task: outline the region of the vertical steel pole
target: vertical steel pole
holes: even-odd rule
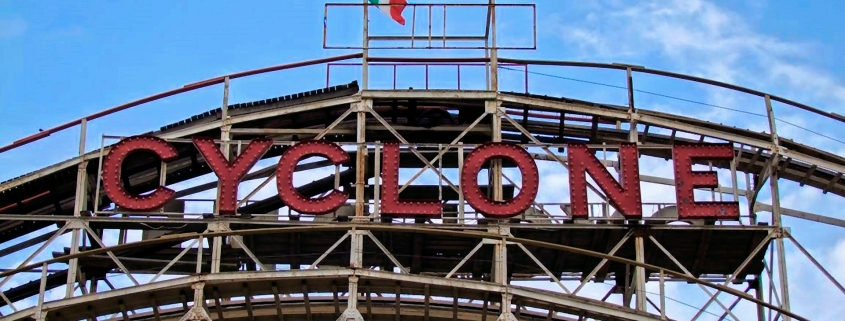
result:
[[[457,66],[457,89],[460,90],[461,90],[461,66],[459,63]]]
[[[426,7],[428,7],[428,44],[427,48],[429,49],[432,48],[432,11],[433,9],[431,4],[430,4]]]
[[[779,138],[777,134],[776,125],[776,120],[774,115],[773,108],[771,102],[770,96],[768,94],[764,96],[767,113],[769,124],[771,135],[772,142],[774,145],[779,147]]]
[[[328,4],[324,5],[324,13],[323,32],[323,49],[326,49],[327,45],[327,26]],[[327,72],[328,74],[328,69]]]
[[[780,146],[776,128],[776,121],[769,95],[764,95],[772,140],[772,142],[777,150],[772,153],[772,157],[776,158],[771,162],[770,175],[770,182],[772,202],[772,215],[775,226],[780,229],[778,237],[775,242],[778,256],[778,272],[781,289],[781,307],[786,311],[790,311],[790,307],[787,271],[785,253],[785,249],[783,240],[785,231],[783,229],[782,219],[780,211],[779,189],[778,182],[779,178],[778,167],[779,150]],[[786,315],[783,316],[784,321],[790,321],[790,317]]]
[[[425,89],[427,90],[431,89],[429,87],[429,64],[425,64]]]
[[[775,294],[774,269],[775,245],[773,241],[769,247],[770,252],[769,259],[768,268],[766,268],[768,279],[768,302],[771,304],[780,304],[780,300],[778,298],[776,303],[775,301],[776,293]],[[772,321],[774,313],[772,309],[768,309],[768,320]]]
[[[223,98],[221,108],[221,128],[220,126],[221,134],[221,149],[222,153],[227,160],[230,159],[231,149],[229,144],[231,137],[230,132],[231,126],[229,122],[228,109],[228,101],[230,81],[229,77],[224,77],[224,83]],[[219,215],[219,209],[218,202],[220,198],[220,184],[218,181],[217,196],[214,202],[214,210],[213,212],[215,216]]]
[[[751,207],[752,201],[752,193],[748,191],[753,191],[756,187],[756,183],[752,182],[750,173],[746,170],[744,177],[744,185],[746,190],[745,197],[746,201],[749,206],[749,214],[751,219],[752,225],[757,223],[757,215],[752,206]],[[760,150],[752,147],[751,150],[756,152]]]
[[[416,15],[416,10],[417,6],[413,5],[415,6],[412,6],[412,16],[411,33],[412,31],[411,38],[411,48],[413,49],[415,45],[416,33],[415,35]]]
[[[755,296],[757,300],[765,302],[765,298],[763,296],[763,283],[761,279],[763,273],[760,273],[753,282],[754,282],[755,286]],[[756,305],[757,319],[759,321],[765,321],[765,313],[763,305],[758,304]]]
[[[80,123],[80,138],[78,150],[78,154],[80,157],[84,156],[86,146],[87,130],[87,124],[88,120],[84,118],[83,118]],[[74,213],[77,214],[79,213]]]
[[[635,283],[636,298],[637,310],[646,311],[646,302],[645,281],[646,277],[645,273],[645,268],[641,266],[637,266],[635,269],[636,278]],[[642,235],[637,235],[635,239],[636,260],[640,263],[644,263],[644,241]]]
[[[732,184],[732,189],[733,201],[739,202],[738,188],[738,184],[737,167],[740,156],[735,154],[733,159],[730,163],[731,178]],[[750,215],[750,221],[749,219],[750,225],[754,225],[755,223],[751,218],[753,218],[753,215]],[[740,147],[740,153],[743,149],[743,147]],[[747,186],[746,189],[747,191]]]
[[[347,321],[351,320],[356,321],[364,321],[363,317],[360,312],[357,308],[358,298],[358,284],[359,276],[350,276],[348,283],[348,301],[346,310],[343,313],[337,320],[340,321]]]
[[[339,190],[340,188],[340,165],[335,165],[334,180],[334,189]]]
[[[778,272],[781,289],[781,296],[782,308],[786,311],[790,311],[790,307],[787,272],[785,253],[785,249],[783,239],[785,232],[783,228],[780,212],[779,191],[778,183],[779,175],[776,171],[776,169],[773,169],[770,178],[770,182],[772,198],[772,209],[773,217],[776,217],[775,221],[775,225],[781,229],[778,237],[776,241],[776,246],[778,257]],[[791,319],[788,315],[783,315],[784,321],[788,321]]]
[[[523,65],[524,69],[524,92],[525,94],[529,94],[529,75],[528,64],[525,64]]]
[[[85,210],[86,203],[85,199],[87,194],[87,162],[84,158],[87,134],[87,119],[82,118],[80,125],[80,136],[79,140],[78,153],[80,160],[78,167],[76,190],[73,215],[77,219],[81,217],[81,213]],[[66,298],[72,297],[74,290],[74,283],[76,282],[78,271],[78,258],[72,258],[68,264],[68,273],[66,285]],[[74,255],[78,253],[78,248],[81,235],[81,227],[76,223],[81,223],[80,219],[72,222],[71,229],[72,237],[70,248],[70,254]]]
[[[665,293],[665,277],[664,270],[661,269],[659,272],[659,285],[660,305],[661,319],[666,320],[667,318],[666,314]]]
[[[349,266],[352,268],[362,268],[363,248],[363,237],[366,231],[358,230],[353,227],[350,237],[351,250],[350,253],[350,261]]]
[[[219,273],[220,269],[222,245],[222,237],[218,236],[213,238],[212,243],[212,247],[210,273]]]
[[[465,203],[463,193],[462,185],[460,183],[458,186],[459,190],[458,208],[458,218],[459,224],[465,224]],[[458,142],[458,176],[458,181],[461,181],[461,174],[463,166],[464,160],[464,151],[463,142]]]
[[[198,274],[202,273],[203,253],[204,246],[205,240],[203,236],[200,236],[199,239],[197,248],[197,252],[196,265],[195,273]]]
[[[102,170],[104,154],[104,148],[105,135],[101,133],[101,139],[99,152],[97,173],[96,176],[95,194],[92,211],[95,215],[99,210],[99,202],[101,201],[100,194],[100,189],[102,178]]]
[[[37,309],[35,312],[35,321],[41,321],[46,320],[44,312],[42,308],[45,299],[46,293],[46,285],[48,264],[46,262],[42,264],[41,278],[40,281],[39,293],[37,305]]]
[[[68,269],[68,273],[66,287],[66,292],[65,297],[69,298],[73,296],[74,288],[74,284],[76,280],[78,271],[78,258],[74,258],[69,261]],[[78,253],[78,248],[81,230],[76,226],[72,226],[71,229],[72,237],[70,249],[70,254],[74,255]]]
[[[368,152],[365,135],[366,117],[367,112],[371,105],[373,100],[362,100],[362,101],[354,105],[356,109],[357,121],[357,135],[356,176],[356,189],[355,216],[359,219],[364,216],[365,194],[366,177],[367,153]]]
[[[490,0],[489,4],[491,7],[491,32],[490,61],[490,71],[491,78],[490,86],[491,84],[490,90],[494,91],[498,91],[498,63],[497,40],[496,12],[495,0]]]
[[[331,63],[330,63],[326,65],[326,81],[325,88],[329,88],[330,86],[330,72],[332,65]]]
[[[380,141],[376,141],[374,145],[375,158],[374,161],[374,202],[372,214],[371,216],[375,219],[380,218],[380,210],[381,174],[381,164],[382,160],[381,151],[381,145]]]
[[[363,0],[363,16],[364,20],[363,24],[362,65],[362,73],[361,90],[368,90],[368,67],[369,43],[369,39],[368,24],[369,26],[368,11],[369,5],[367,0]]]
[[[223,99],[221,109],[221,150],[224,156],[228,160],[231,156],[231,150],[229,142],[231,138],[230,131],[231,127],[228,112],[228,101],[230,82],[229,77],[224,77],[224,86]],[[220,273],[220,267],[222,247],[222,237],[218,236],[210,240],[211,250],[211,260],[210,273]],[[220,195],[220,184],[218,181],[217,197],[214,203],[214,214],[215,216],[219,215],[219,209],[218,202]],[[215,226],[215,230],[220,227]]]
[[[502,184],[502,159],[494,159],[490,161],[489,181],[492,192],[492,198],[496,201],[503,201]],[[491,114],[491,126],[492,130],[491,137],[491,142],[501,142],[502,136],[501,125],[502,127],[502,119],[498,112],[499,102],[498,100],[494,101],[486,101],[485,103],[487,112]]]
[[[440,157],[438,160],[438,174],[439,172],[438,179],[438,200],[442,202],[443,200],[443,178],[444,174],[443,169],[443,158],[445,157]],[[438,154],[442,153],[443,148],[443,144],[438,144]]]
[[[495,0],[489,0],[488,6],[490,13],[491,42],[490,49],[490,66],[488,69],[490,73],[490,90],[495,92],[498,91],[498,62],[497,39],[496,14],[496,9]],[[502,201],[502,163],[500,159],[491,161],[490,180],[492,191],[493,200],[498,201]],[[487,112],[491,113],[492,142],[501,142],[501,119],[498,109],[499,105],[498,101],[487,101]]]
[[[351,320],[360,321],[364,321],[363,317],[357,307],[359,294],[358,293],[358,283],[359,277],[354,275],[348,277],[348,304],[346,310],[339,316],[338,321],[347,321]],[[366,231],[357,230],[353,227],[351,231],[350,240],[351,249],[349,266],[354,269],[362,268],[362,257],[363,237]]]
[[[229,117],[228,112],[228,100],[229,96],[230,80],[228,76],[224,78],[224,86],[223,99],[221,109],[221,119],[222,123],[221,132],[221,140],[223,141],[222,148],[223,153],[227,160],[230,159],[230,146],[229,142],[231,138],[230,134],[231,126]]]
[[[490,73],[490,59],[489,40],[485,38],[485,43],[484,47],[485,57],[484,67],[485,75],[485,90],[491,90]]]
[[[443,11],[443,28],[442,33],[443,31],[442,38],[442,42],[443,48],[447,48],[447,43],[446,36],[447,38],[446,31],[447,23],[446,21],[447,9],[446,4],[442,5]]]
[[[508,242],[503,237],[494,242],[493,275],[493,281],[503,286],[507,286],[509,284],[507,266],[508,259],[507,246]],[[517,321],[511,310],[512,295],[509,293],[503,293],[501,299],[500,316],[496,320],[509,321]],[[487,230],[502,236],[509,236],[510,232],[509,227],[505,226],[495,226]]]
[[[634,92],[633,87],[632,72],[631,67],[627,67],[626,71],[627,77],[627,83],[628,99],[629,107],[628,105],[629,121],[629,142],[638,143],[638,135],[637,122],[633,115],[636,113],[634,102]]]
[[[711,201],[716,201],[716,190],[718,187],[718,186],[714,188],[710,188],[711,194]],[[712,161],[708,161],[708,171],[713,172],[713,168]],[[720,196],[719,201],[722,201],[722,195],[720,191]]]

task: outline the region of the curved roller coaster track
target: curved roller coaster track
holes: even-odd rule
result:
[[[77,320],[86,319],[167,320],[531,320],[651,320],[678,319],[667,306],[666,285],[673,281],[707,298],[693,313],[739,320],[733,309],[739,302],[753,306],[758,320],[777,315],[784,319],[808,320],[790,309],[783,243],[792,242],[845,294],[839,282],[796,241],[782,222],[783,215],[845,228],[842,219],[780,207],[778,181],[785,180],[822,191],[832,198],[845,196],[845,157],[777,135],[773,102],[782,103],[802,114],[826,117],[840,126],[845,117],[773,95],[708,79],[630,65],[499,58],[494,41],[480,58],[404,58],[371,56],[369,51],[224,75],[140,99],[42,131],[0,148],[0,153],[14,151],[73,127],[82,131],[78,156],[0,183],[0,241],[7,245],[1,255],[23,254],[29,258],[0,274],[3,320]],[[639,73],[718,87],[759,97],[768,132],[749,130],[634,105],[634,79]],[[530,93],[500,90],[498,70],[546,70],[557,67],[616,70],[627,74],[629,103],[622,106]],[[223,85],[223,106],[133,137],[102,135],[102,146],[86,148],[88,123],[157,100],[207,87]],[[362,65],[363,77],[345,84],[244,103],[228,104],[230,82],[239,78],[312,66],[339,66]],[[368,87],[367,67],[406,65],[456,67],[459,88],[380,89]],[[548,204],[528,198],[523,207],[513,205],[544,186],[549,170],[568,173],[571,199]],[[618,181],[623,182],[632,181],[688,189],[692,198],[677,197],[675,202],[641,203],[639,189]],[[638,158],[673,160],[675,173],[666,177],[639,175]],[[296,145],[314,141],[323,148],[299,149],[302,155],[323,153],[329,148],[340,150],[345,162],[335,165],[335,160],[295,161]],[[461,89],[461,66],[484,66],[488,79],[482,90]],[[312,173],[307,183],[276,181],[280,195],[256,196],[269,183],[301,172]],[[249,164],[241,174],[218,180],[219,173],[253,154],[256,162],[275,161],[267,166]],[[320,215],[302,209],[332,197],[343,197]],[[502,158],[480,159],[471,155],[498,144]],[[678,164],[720,172],[713,183]],[[36,259],[66,234],[71,241],[45,259]],[[261,183],[245,193],[236,193],[239,181]],[[173,194],[148,207],[163,186]],[[211,202],[210,210],[192,211],[191,202]],[[488,173],[475,183],[476,172],[463,173],[472,165]],[[757,200],[762,191],[772,192],[772,205]],[[208,201],[189,198],[210,191],[218,196]],[[204,150],[198,137],[207,137],[214,151]],[[124,146],[148,149],[148,153],[133,153]],[[607,284],[597,296],[591,289],[596,284]],[[425,170],[436,173],[433,178],[419,176]],[[681,154],[684,145],[694,154]]]

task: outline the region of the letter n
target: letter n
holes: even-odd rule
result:
[[[591,153],[588,147],[583,144],[568,144],[568,151],[571,207],[572,216],[576,218],[587,218],[589,215],[586,174],[589,173],[609,199],[610,204],[617,209],[625,218],[634,219],[642,217],[642,208],[638,161],[638,151],[636,145],[632,143],[622,143],[619,152],[620,158],[620,180],[621,184],[617,182],[595,155]]]

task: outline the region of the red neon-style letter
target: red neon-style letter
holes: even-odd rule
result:
[[[131,194],[124,188],[121,178],[121,169],[123,161],[132,153],[144,150],[153,152],[165,162],[172,160],[178,156],[178,152],[171,144],[160,138],[152,136],[140,135],[126,138],[114,145],[103,161],[102,176],[105,194],[119,207],[123,209],[137,211],[151,211],[159,208],[175,197],[175,191],[160,185],[153,193],[146,195],[139,195]]]
[[[583,144],[568,144],[568,151],[571,207],[573,218],[587,218],[589,213],[587,194],[587,172],[595,180],[601,190],[605,192],[611,205],[620,211],[625,218],[637,219],[642,217],[642,211],[638,161],[638,151],[636,145],[632,143],[622,143],[619,152],[620,158],[620,180],[621,184],[617,182],[595,155],[591,153],[588,147]]]
[[[400,148],[399,143],[393,142],[384,143],[383,149],[381,193],[381,213],[400,217],[425,216],[439,217],[442,212],[442,207],[437,200],[431,201],[399,201],[399,170]]]
[[[734,156],[733,147],[729,144],[678,144],[673,147],[673,157],[675,173],[675,185],[677,201],[678,219],[739,219],[739,202],[695,202],[693,189],[697,187],[708,188],[718,188],[718,178],[715,171],[692,171],[692,159],[732,160]]]
[[[508,143],[488,143],[478,147],[467,156],[461,174],[461,184],[467,203],[473,208],[487,217],[499,219],[504,219],[521,214],[532,205],[538,193],[539,173],[538,168],[532,157],[520,146]],[[483,194],[478,184],[477,176],[485,162],[490,159],[504,158],[515,162],[521,172],[522,184],[519,193],[513,199],[506,201],[493,201]]]
[[[334,212],[344,204],[348,198],[348,193],[344,191],[334,190],[324,197],[311,199],[298,192],[293,184],[293,172],[298,162],[305,158],[313,156],[324,156],[337,165],[347,162],[349,158],[349,154],[339,146],[333,143],[321,141],[304,141],[294,145],[285,152],[280,159],[276,172],[277,187],[280,197],[284,203],[292,209],[300,213],[319,215]]]
[[[231,215],[236,213],[238,188],[240,182],[250,168],[272,147],[273,141],[268,138],[262,138],[254,139],[244,148],[239,156],[232,161],[227,160],[212,138],[194,137],[193,142],[215,174],[219,178],[218,209],[219,213],[225,215]]]

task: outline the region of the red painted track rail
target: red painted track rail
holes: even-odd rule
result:
[[[265,73],[313,65],[359,58],[363,57],[362,53],[351,54],[299,62],[268,67],[235,73],[217,77],[195,83],[189,84],[179,88],[163,92],[110,108],[99,112],[40,132],[15,141],[11,144],[0,147],[0,153],[2,153],[44,138],[63,130],[80,124],[84,120],[90,121],[153,101],[217,84],[223,83],[226,78],[232,79],[250,76]]]

